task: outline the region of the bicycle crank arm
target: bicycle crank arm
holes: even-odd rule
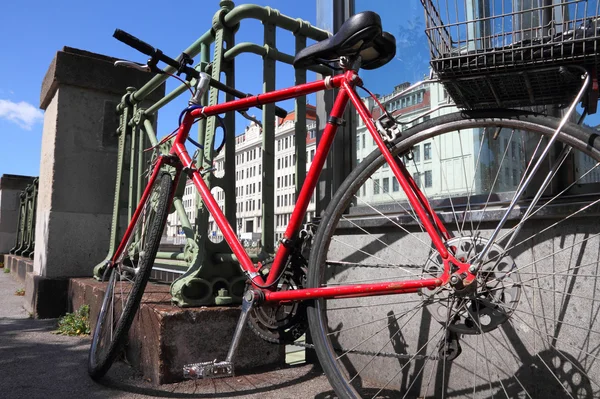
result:
[[[233,359],[236,353],[243,330],[247,322],[249,312],[255,303],[256,295],[251,289],[245,293],[243,299],[241,313],[237,323],[232,342],[225,361],[219,361],[215,360],[208,362],[204,362],[186,365],[183,368],[183,377],[187,379],[221,378],[234,376],[234,368]]]

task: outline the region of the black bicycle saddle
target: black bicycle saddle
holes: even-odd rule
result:
[[[382,30],[380,16],[374,12],[366,11],[354,15],[344,22],[339,31],[329,38],[307,47],[297,53],[293,63],[295,68],[306,68],[318,64],[326,63],[336,60],[342,56],[361,56],[362,60],[361,69],[375,69],[387,63],[396,55],[396,45],[394,36]]]

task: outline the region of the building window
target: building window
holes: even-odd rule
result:
[[[425,143],[424,146],[424,160],[431,160],[431,143]]]
[[[392,188],[393,192],[398,192],[399,190],[399,183],[396,177],[392,177]]]
[[[382,179],[383,187],[383,193],[389,193],[389,179],[390,178],[386,177]]]
[[[380,193],[380,190],[379,179],[374,179],[373,184],[373,194],[376,195]]]
[[[416,145],[418,146],[413,147],[413,153],[414,161],[416,162],[420,162],[420,145]]]
[[[425,182],[425,187],[428,188],[432,187],[432,171],[430,170],[424,172]]]
[[[414,180],[417,187],[421,187],[421,186],[420,174],[417,172],[414,173],[413,174],[413,180]]]

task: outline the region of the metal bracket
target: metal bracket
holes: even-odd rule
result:
[[[342,118],[333,116],[329,116],[327,123],[333,124],[339,126],[344,126],[345,124],[345,120]]]

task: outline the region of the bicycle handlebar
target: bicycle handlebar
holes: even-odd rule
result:
[[[200,73],[195,69],[167,56],[158,49],[153,47],[147,43],[128,33],[120,29],[116,29],[113,35],[113,37],[120,41],[137,50],[174,68],[179,72],[183,72],[192,77],[199,79]],[[210,85],[219,90],[239,98],[243,98],[252,96],[251,94],[247,94],[230,87],[219,81],[212,78],[210,80]],[[275,115],[284,119],[287,115],[287,111],[275,105]],[[262,109],[262,106],[257,105],[256,108]]]
[[[126,32],[120,29],[116,29],[113,35],[113,37],[120,41],[149,56],[154,56],[156,52],[155,48],[141,40]]]

